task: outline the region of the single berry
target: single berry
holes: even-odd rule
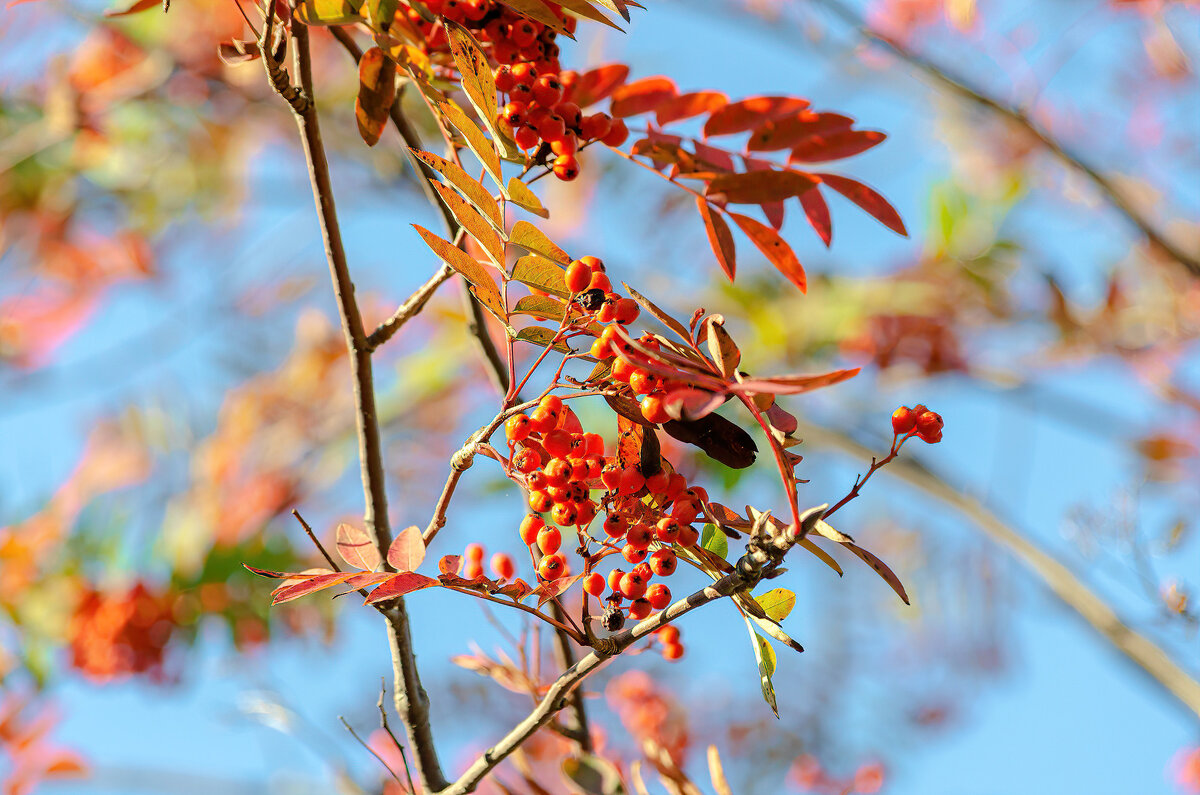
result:
[[[892,416],[892,427],[896,435],[903,435],[908,433],[913,430],[916,425],[917,417],[915,413],[905,405],[895,410]]]
[[[606,145],[613,147],[617,147],[624,143],[628,138],[629,132],[627,127],[623,120],[616,119],[612,121],[610,129],[600,140]]]
[[[657,524],[655,530],[656,536],[658,540],[665,544],[673,544],[678,540],[681,529],[680,523],[675,519],[668,517],[663,517]]]
[[[656,610],[661,610],[667,607],[671,601],[671,594],[670,590],[666,585],[659,583],[655,583],[648,587],[645,598],[649,601],[650,605]]]
[[[637,599],[643,596],[647,587],[645,579],[632,573],[628,573],[621,577],[619,590],[626,598],[633,599]]]
[[[579,513],[577,508],[571,503],[565,502],[554,506],[551,513],[551,517],[556,524],[565,527],[576,525],[579,520]]]
[[[640,564],[645,560],[648,554],[647,550],[643,548],[637,548],[631,545],[627,544],[622,549],[622,556],[628,563],[635,564]]]
[[[563,94],[563,86],[555,75],[544,74],[538,77],[533,86],[533,94],[535,101],[544,106],[553,106],[559,103]]]
[[[638,523],[630,527],[627,531],[626,536],[627,544],[637,549],[647,549],[654,536],[654,531],[650,526],[642,523]]]
[[[627,325],[636,320],[640,312],[640,307],[634,299],[630,298],[621,298],[616,303],[615,311],[616,317],[616,322],[622,325]]]
[[[607,578],[607,582],[609,589],[615,592],[619,592],[619,585],[622,577],[624,576],[625,572],[620,569],[613,569],[609,574]]]
[[[684,649],[682,645],[678,643],[664,643],[661,653],[664,659],[670,661],[674,661],[680,659],[684,653]]]
[[[552,554],[558,551],[561,545],[561,533],[557,528],[550,526],[544,526],[537,536],[537,544],[542,553],[547,555]]]
[[[465,547],[464,556],[467,561],[481,562],[485,555],[485,549],[480,543],[470,543]]]
[[[612,538],[619,538],[624,537],[628,529],[628,522],[626,518],[619,514],[609,513],[606,518],[603,524],[603,528],[606,535]]]
[[[588,265],[580,260],[575,260],[568,267],[564,276],[564,280],[567,288],[571,293],[579,293],[587,290],[592,276],[592,272]]]
[[[637,598],[630,604],[629,613],[630,617],[635,620],[641,620],[649,616],[653,609],[649,600],[645,598]]]
[[[604,591],[606,585],[604,576],[597,572],[593,572],[584,579],[583,584],[584,591],[593,596],[599,597]]]
[[[666,625],[659,628],[656,632],[657,637],[661,642],[666,644],[679,642],[680,632],[677,626],[671,625]]]
[[[553,170],[556,177],[562,181],[572,181],[579,176],[579,166],[578,161],[573,154],[561,154],[555,160],[553,166]],[[547,138],[544,134],[542,138]]]
[[[538,566],[538,575],[544,580],[551,581],[561,577],[565,569],[565,559],[557,553],[545,556]]]
[[[699,532],[690,524],[681,525],[679,536],[676,543],[680,546],[686,548],[693,546],[699,541],[700,536]]]
[[[644,478],[638,470],[631,467],[623,471],[620,477],[618,493],[622,495],[631,495],[637,492],[644,487],[645,483]]]
[[[491,559],[490,564],[492,571],[499,577],[505,579],[511,579],[515,573],[515,565],[511,557],[505,553],[496,553]]]
[[[923,436],[929,436],[942,431],[944,424],[943,420],[940,415],[932,411],[925,411],[916,418],[916,427],[919,434]]]
[[[678,565],[677,556],[673,551],[665,549],[661,549],[651,554],[649,563],[651,569],[656,575],[663,576],[669,576],[674,573]]]
[[[506,435],[510,442],[517,442],[526,438],[532,430],[529,417],[526,414],[522,413],[509,418],[506,422],[505,427]]]
[[[536,130],[526,126],[515,129],[514,136],[514,140],[518,147],[524,150],[532,149],[540,143],[541,139]]]
[[[641,402],[640,407],[643,417],[649,422],[656,424],[664,424],[672,419],[665,406],[662,397],[653,393],[644,398]]]
[[[533,511],[539,513],[543,513],[551,510],[554,506],[554,502],[551,496],[545,491],[531,491],[529,494],[528,504]]]
[[[513,458],[513,466],[520,472],[524,474],[528,474],[540,467],[541,463],[540,455],[534,450],[530,448],[526,448],[517,452]]]

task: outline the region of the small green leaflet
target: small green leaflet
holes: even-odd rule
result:
[[[779,715],[775,690],[772,681],[772,677],[776,667],[776,655],[770,643],[755,632],[752,624],[747,620],[746,625],[752,639],[753,648],[760,675],[760,686],[764,699],[771,708],[777,719]]]
[[[782,622],[790,613],[795,606],[796,596],[792,591],[782,588],[776,588],[754,598],[772,620],[776,622]]]
[[[701,547],[719,556],[720,558],[725,559],[728,554],[728,540],[724,532],[711,523],[704,525],[701,538]]]
[[[551,341],[557,334],[556,330],[547,329],[542,327],[531,326],[521,329],[516,338],[528,342],[544,347],[549,346]],[[570,353],[572,349],[564,342],[560,341],[553,344],[553,350],[563,353]]]

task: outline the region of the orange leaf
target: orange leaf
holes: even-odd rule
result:
[[[814,135],[805,139],[793,148],[788,162],[827,162],[847,158],[865,151],[883,142],[886,138],[886,133],[868,130],[846,130],[825,135]]]
[[[833,113],[803,111],[796,116],[768,122],[755,130],[747,143],[747,151],[775,151],[792,148],[811,136],[820,135],[827,135],[849,129],[855,121],[849,117]]]
[[[411,571],[396,573],[376,588],[365,601],[364,604],[372,604],[399,597],[412,592],[439,584],[437,580]]]
[[[911,603],[902,583],[892,570],[878,557],[853,543],[844,543],[843,545],[874,569],[887,584],[893,589],[906,605]]]
[[[104,16],[110,18],[120,17],[137,13],[153,7],[159,7],[163,6],[162,0],[138,0],[134,4],[123,10],[105,10]]]
[[[750,98],[724,106],[710,116],[704,127],[705,137],[733,134],[757,128],[765,122],[785,117],[806,109],[810,103],[802,98],[779,96],[763,96]]]
[[[339,554],[348,565],[357,569],[371,571],[378,567],[381,560],[378,550],[368,534],[363,530],[347,523],[340,523],[336,530],[336,544]]]
[[[730,215],[739,227],[773,265],[804,293],[808,290],[805,272],[795,253],[776,231],[770,227],[744,215],[734,213]]]
[[[689,118],[706,113],[713,112],[728,104],[728,97],[723,93],[711,91],[700,91],[677,96],[659,105],[656,110],[657,123],[661,126],[671,122]]]
[[[629,74],[629,67],[622,64],[611,64],[594,69],[580,75],[571,92],[569,99],[574,102],[581,108],[585,108],[611,95],[616,89],[624,84]]]
[[[415,526],[410,526],[399,533],[390,545],[387,555],[388,562],[399,572],[410,572],[418,568],[425,556],[426,550],[420,529]]]
[[[370,146],[374,146],[378,142],[389,119],[389,113],[395,94],[395,63],[385,55],[379,47],[372,47],[364,53],[359,62],[359,76],[360,84],[355,106],[356,119],[361,137]]]
[[[805,173],[794,171],[756,170],[743,173],[720,174],[708,184],[707,195],[718,201],[740,204],[757,204],[785,200],[809,190],[819,183],[817,179]]]
[[[710,246],[720,265],[730,281],[734,281],[736,269],[736,247],[731,231],[722,217],[717,213],[713,209],[705,199],[697,198],[697,204],[700,214],[705,226]]]
[[[832,232],[832,225],[829,207],[818,189],[801,193],[799,199],[804,210],[806,218],[827,247],[831,246]]]
[[[833,371],[816,375],[788,375],[747,379],[727,386],[731,391],[780,394],[798,394],[833,385],[849,379],[857,375],[861,368],[853,368]]]
[[[908,236],[905,226],[898,212],[875,190],[857,181],[837,175],[820,173],[815,175],[826,184],[850,200],[891,230],[904,237]]]
[[[613,117],[620,118],[641,114],[655,109],[661,104],[675,97],[678,93],[675,84],[668,78],[659,76],[646,78],[622,86],[613,92],[610,112]]]
[[[456,246],[414,223],[414,227],[425,242],[440,258],[463,276],[472,286],[472,291],[485,307],[498,319],[507,324],[507,315],[501,295],[495,281],[481,264]]]

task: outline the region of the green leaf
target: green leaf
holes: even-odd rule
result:
[[[411,148],[414,155],[440,174],[452,185],[478,210],[488,219],[497,231],[502,231],[503,219],[499,206],[489,191],[477,180],[469,175],[457,164],[435,154]]]
[[[532,252],[565,266],[571,261],[569,255],[555,244],[539,229],[527,221],[521,220],[514,224],[509,234],[510,242],[523,247]]]
[[[415,228],[426,243],[444,262],[456,270],[471,284],[473,293],[490,312],[509,328],[506,311],[498,288],[492,277],[480,263],[457,247],[418,225],[413,224]]]
[[[512,310],[511,314],[522,314],[529,315],[543,319],[551,319],[561,321],[564,315],[564,303],[553,298],[541,296],[527,296],[520,299]]]
[[[563,268],[536,255],[530,255],[518,259],[513,268],[512,278],[525,284],[567,299],[570,295],[565,284]]]
[[[521,329],[518,333],[516,339],[528,342],[544,347],[550,346],[552,340],[557,334],[557,330],[553,330],[541,327],[533,326]],[[570,353],[571,349],[565,342],[559,341],[553,344],[553,350],[563,353]]]
[[[754,597],[769,618],[777,622],[782,622],[790,613],[794,607],[796,600],[796,596],[792,591],[782,588],[777,588],[759,596]]]
[[[569,782],[585,795],[622,795],[626,792],[617,769],[609,760],[590,754],[566,757],[562,764],[562,772]]]
[[[507,195],[513,202],[523,209],[543,218],[549,218],[549,211],[545,209],[536,195],[526,184],[514,176],[507,182]]]
[[[295,11],[296,18],[306,25],[326,26],[351,24],[362,20],[361,11],[363,3],[349,0],[303,0]]]
[[[760,685],[763,697],[766,702],[771,708],[777,719],[779,716],[776,694],[773,686],[772,677],[776,667],[776,656],[773,648],[768,641],[760,636],[754,629],[751,623],[747,620],[747,627],[752,639],[753,648],[760,675]]]
[[[727,557],[728,553],[728,540],[724,532],[714,525],[710,523],[704,526],[701,538],[701,547],[717,555],[723,559]]]

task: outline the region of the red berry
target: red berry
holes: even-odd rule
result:
[[[555,505],[552,510],[551,516],[555,523],[561,526],[567,527],[576,525],[579,520],[579,513],[574,504],[567,502]]]
[[[550,526],[544,526],[538,534],[536,540],[538,546],[542,553],[548,555],[557,552],[561,546],[561,533],[557,528]]]
[[[558,419],[557,415],[547,411],[544,407],[540,406],[529,415],[531,423],[531,427],[533,431],[540,434],[544,434],[554,429],[557,425]]]
[[[549,489],[551,485],[545,473],[536,469],[535,471],[526,476],[526,485],[528,489],[536,491],[545,491]]]
[[[512,559],[508,554],[502,553],[496,553],[491,559],[490,563],[492,571],[500,578],[511,579],[515,573],[515,565]]]
[[[651,569],[656,575],[663,576],[670,576],[676,570],[678,563],[676,554],[672,551],[667,549],[660,549],[652,554],[649,561]]]
[[[919,434],[923,436],[929,436],[936,433],[939,434],[944,426],[944,422],[940,415],[932,411],[925,411],[918,416],[916,420],[916,427]]]
[[[519,79],[513,86],[508,93],[511,101],[509,105],[506,109],[516,103],[524,107],[528,105],[533,99],[532,85]],[[522,114],[523,119],[522,123],[527,123],[524,119],[524,114]]]
[[[551,147],[551,151],[556,155],[574,155],[578,148],[577,139],[573,133],[568,132],[566,136],[559,140],[552,142]]]
[[[526,515],[522,521],[519,530],[522,541],[528,546],[536,543],[538,535],[545,526],[545,522],[541,517],[533,515]]]
[[[628,573],[621,577],[619,590],[626,598],[633,599],[637,599],[643,596],[647,587],[645,579],[632,573]]]
[[[665,406],[662,397],[658,395],[649,395],[642,400],[640,406],[643,417],[648,421],[655,424],[661,424],[669,421],[672,419]]]
[[[654,532],[650,526],[642,523],[638,523],[630,527],[627,531],[626,535],[627,543],[636,549],[646,549],[649,545],[654,536]]]
[[[619,538],[624,537],[629,527],[628,520],[620,514],[610,513],[606,516],[603,526],[604,531],[606,535],[612,538]]]
[[[605,443],[603,438],[600,434],[594,433],[585,433],[584,437],[586,445],[586,455],[590,458],[604,455],[605,447]]]
[[[630,298],[622,298],[617,301],[615,306],[616,322],[622,325],[627,325],[637,319],[640,312],[640,307],[634,299]]]
[[[578,293],[588,289],[592,274],[590,267],[585,263],[580,260],[575,260],[568,267],[564,276],[564,280],[567,288],[571,293]]]
[[[695,545],[699,540],[700,536],[699,532],[691,524],[681,525],[680,533],[677,542],[682,547],[687,548]]]
[[[481,562],[485,555],[485,549],[480,543],[469,543],[465,549],[464,556],[467,561]]]
[[[669,589],[666,585],[659,583],[655,583],[648,587],[645,597],[653,608],[657,610],[661,610],[667,607],[671,601],[671,593]]]
[[[671,661],[678,660],[683,656],[684,652],[683,646],[678,643],[664,643],[661,653],[664,659]]]
[[[632,564],[641,564],[646,558],[649,552],[645,549],[640,549],[627,544],[622,549],[622,555],[625,560]]]
[[[597,338],[593,343],[589,352],[592,357],[599,360],[603,360],[614,356],[614,352],[609,342],[601,338]]]
[[[622,495],[630,495],[636,493],[644,486],[645,482],[644,478],[638,470],[633,468],[628,468],[623,471],[620,478],[618,493]]]
[[[619,591],[619,584],[625,572],[620,569],[613,569],[609,574],[607,578],[608,587],[615,592]]]
[[[612,122],[609,132],[600,139],[602,143],[612,147],[617,147],[624,143],[627,139],[629,134],[628,129],[623,120],[617,119]]]
[[[541,140],[536,130],[526,126],[515,130],[514,135],[514,140],[518,147],[524,150],[531,149],[537,146]]]
[[[514,97],[514,101],[509,102],[502,110],[502,116],[514,129],[522,127],[527,123],[527,103],[524,101],[517,101]],[[514,86],[513,91],[515,92],[518,87]]]
[[[670,476],[664,469],[645,479],[648,491],[653,495],[658,496],[664,496],[669,483]]]
[[[673,544],[678,540],[681,529],[680,523],[675,519],[668,517],[663,517],[657,524],[655,530],[658,540],[665,544]]]
[[[538,575],[544,580],[550,581],[562,576],[566,565],[565,560],[560,554],[555,554],[547,555],[541,562],[538,567]]]
[[[543,442],[543,446],[549,454],[555,458],[562,459],[566,458],[572,447],[572,435],[564,430],[553,430],[545,435]]]
[[[544,74],[538,77],[533,86],[533,92],[534,100],[541,105],[549,107],[555,105],[560,102],[563,92],[563,86],[555,75]]]
[[[600,478],[603,485],[610,491],[618,491],[624,470],[615,459],[604,465]]]
[[[561,102],[555,106],[554,110],[556,114],[563,118],[565,124],[568,129],[577,131],[581,130],[583,119],[582,113],[578,105],[572,102]]]
[[[468,560],[465,565],[462,572],[462,576],[468,579],[473,579],[484,576],[483,575],[482,561]]]
[[[509,418],[506,422],[505,427],[506,435],[510,442],[517,442],[526,438],[532,430],[529,417],[523,413]]]
[[[528,474],[540,467],[541,463],[540,455],[534,450],[530,448],[526,448],[519,451],[514,455],[512,463],[519,473]]]
[[[564,486],[568,483],[572,469],[570,462],[563,458],[554,458],[548,462],[543,470],[548,483],[553,486]]]
[[[599,597],[603,593],[606,584],[604,576],[597,572],[593,572],[584,579],[583,584],[584,591],[593,596]]]
[[[551,510],[554,506],[554,500],[546,491],[532,491],[529,493],[528,504],[532,510],[538,513],[543,513]]]
[[[680,633],[679,629],[673,625],[666,625],[659,628],[656,633],[660,641],[665,644],[677,643],[679,641]]]
[[[892,416],[892,425],[895,435],[901,435],[906,434],[913,430],[916,425],[917,415],[905,405],[895,410]]]
[[[938,430],[936,433],[928,434],[923,434],[919,437],[928,444],[935,444],[941,441],[942,437],[942,431]]]
[[[504,93],[506,93],[515,85],[516,81],[513,75],[511,67],[507,65],[501,65],[494,71],[494,81],[498,90]]]
[[[562,181],[572,181],[578,177],[579,173],[579,165],[575,156],[571,154],[564,154],[558,156],[555,160],[553,166],[553,170],[556,177]]]
[[[585,140],[601,139],[610,132],[612,125],[612,119],[607,114],[601,113],[597,113],[584,118],[581,127],[581,135]]]
[[[512,66],[511,69],[513,76],[517,82],[525,82],[530,84],[536,80],[537,76],[537,72],[533,65],[529,63],[519,63]]]
[[[561,416],[561,414],[566,407],[562,399],[558,395],[548,394],[541,398],[539,402],[539,407],[552,414],[556,417]]]
[[[649,600],[645,598],[637,598],[630,604],[629,613],[630,617],[636,620],[641,620],[649,616],[653,609]]]

